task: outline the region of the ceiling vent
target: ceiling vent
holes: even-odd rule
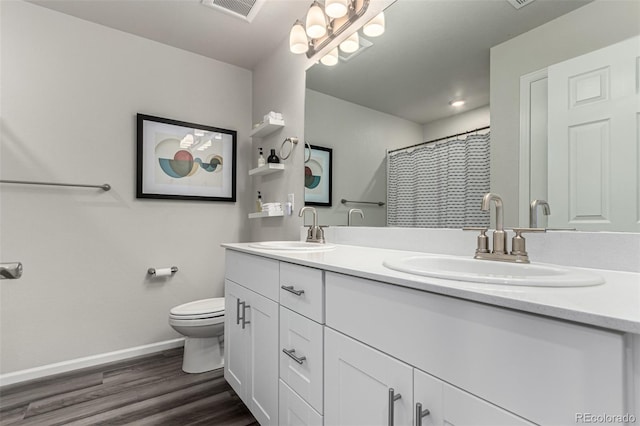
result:
[[[202,0],[202,4],[243,20],[250,23],[254,18],[266,0]]]
[[[536,0],[507,0],[509,3],[517,9],[519,9],[531,3]]]

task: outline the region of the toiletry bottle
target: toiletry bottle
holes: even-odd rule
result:
[[[256,212],[262,212],[263,206],[262,200],[261,193],[259,190],[258,193],[256,204]]]
[[[257,162],[258,167],[264,166],[266,162],[266,161],[263,155],[262,147],[259,147],[259,151],[258,164]]]
[[[280,161],[279,157],[276,155],[275,150],[276,149],[271,149],[271,153],[268,158],[267,161],[269,163],[279,163]]]

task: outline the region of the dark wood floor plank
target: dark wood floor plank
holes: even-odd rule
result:
[[[200,374],[187,374],[181,371],[182,349],[178,348],[149,356],[91,368],[25,384],[3,388],[1,393],[0,426],[5,426],[106,425],[128,424],[185,426],[190,425],[232,425],[236,426],[257,425],[256,421],[224,379],[222,369]],[[90,377],[100,373],[101,383]]]
[[[6,426],[14,424],[17,422],[22,420],[26,411],[27,407],[25,404],[25,406],[13,408],[14,409],[7,410],[0,412],[0,426]]]
[[[172,409],[195,401],[202,400],[206,395],[210,395],[213,389],[218,387],[218,390],[225,387],[226,383],[222,377],[210,383],[210,381],[186,388],[179,391],[167,393],[159,396],[146,399],[123,406],[117,409],[107,411],[72,422],[67,423],[68,426],[85,426],[105,424],[113,425],[136,424],[144,423],[144,419]],[[225,398],[224,393],[217,398]]]
[[[18,406],[25,405],[30,401],[65,392],[88,388],[102,383],[102,373],[92,373],[94,374],[84,375],[66,380],[58,378],[52,380],[44,381],[39,386],[34,386],[30,384],[23,387],[15,387],[13,391],[7,390],[3,390],[0,394],[0,411],[6,410]]]

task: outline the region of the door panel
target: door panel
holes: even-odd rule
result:
[[[548,200],[551,207],[549,227],[575,227],[581,230],[612,231],[640,231],[640,175],[637,170],[640,163],[638,121],[640,109],[640,97],[638,93],[638,58],[640,54],[640,37],[636,37],[549,67],[548,72],[549,118],[548,159]]]

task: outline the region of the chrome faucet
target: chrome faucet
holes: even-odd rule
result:
[[[301,208],[299,212],[299,217],[303,217],[306,211],[311,211],[313,216],[313,224],[309,228],[307,236],[306,242],[320,243],[325,244],[324,232],[322,228],[318,224],[318,217],[316,209],[313,207],[306,206]]]
[[[493,248],[492,253],[501,254],[506,254],[507,238],[506,232],[504,231],[503,206],[503,201],[499,195],[492,193],[488,193],[484,195],[481,206],[481,211],[489,211],[491,201],[494,201],[496,208],[496,227],[493,236]]]
[[[513,228],[515,235],[512,239],[512,249],[510,254],[507,249],[507,234],[504,228],[503,201],[499,195],[492,193],[487,193],[483,198],[481,206],[481,210],[488,211],[492,200],[495,204],[496,208],[496,227],[493,233],[493,249],[489,250],[488,238],[485,233],[489,230],[483,227],[465,227],[464,230],[479,230],[480,234],[477,239],[477,246],[474,259],[491,260],[520,263],[530,263],[526,249],[525,240],[521,233],[528,232],[545,232],[545,228]]]
[[[550,207],[547,201],[543,200],[534,199],[530,204],[530,208],[529,227],[532,228],[538,228],[538,223],[537,210],[539,206],[542,206],[542,210],[544,215],[548,216],[551,212]]]
[[[360,218],[364,219],[364,213],[361,209],[357,209],[353,208],[348,211],[348,221],[347,226],[351,226],[352,219],[352,215],[353,213],[357,213],[362,217]]]

